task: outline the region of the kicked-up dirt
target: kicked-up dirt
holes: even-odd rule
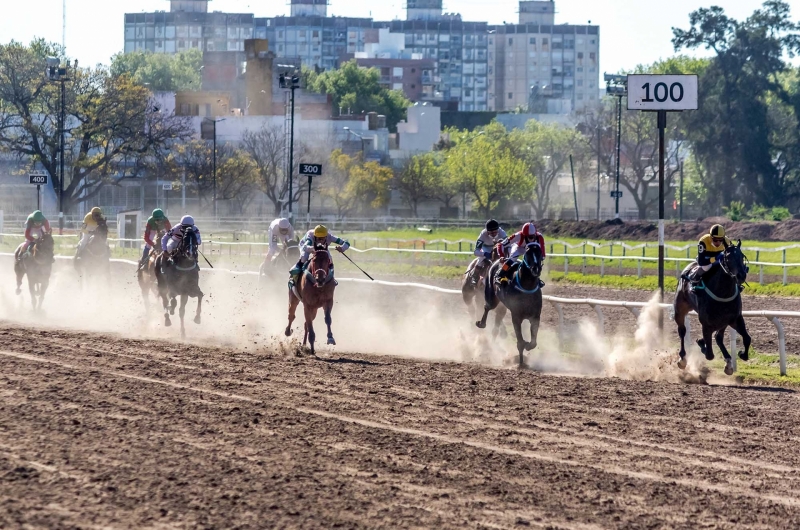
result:
[[[462,363],[424,362],[393,357],[324,352],[319,359],[296,354],[294,346],[210,347],[199,343],[128,339],[119,335],[25,327],[0,323],[0,528],[627,528],[800,528],[800,453],[792,449],[800,438],[800,406],[793,390],[555,376]]]

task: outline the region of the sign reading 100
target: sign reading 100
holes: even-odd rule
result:
[[[669,111],[696,110],[698,106],[698,84],[696,75],[628,75],[628,110],[665,110]]]

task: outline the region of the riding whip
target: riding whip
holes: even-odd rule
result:
[[[341,252],[343,256],[349,260],[353,265],[372,281],[376,281],[373,278],[356,264],[355,263],[349,256],[343,252]]]
[[[203,257],[207,264],[213,269],[213,266],[201,251],[200,252],[198,248],[198,250],[199,254]]]

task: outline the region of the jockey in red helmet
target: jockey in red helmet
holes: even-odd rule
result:
[[[534,242],[538,243],[541,249],[543,261],[546,256],[544,236],[536,229],[536,227],[532,221],[525,224],[522,229],[496,245],[498,255],[502,258],[506,258],[499,275],[500,282],[503,283],[508,281],[512,264],[519,256],[523,255],[528,244]]]

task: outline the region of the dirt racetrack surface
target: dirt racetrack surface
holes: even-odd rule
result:
[[[35,329],[2,323],[0,335],[0,528],[704,528],[796,528],[800,526],[800,453],[792,449],[800,438],[800,408],[794,391],[543,375],[529,371],[496,369],[468,363],[443,363],[341,353],[316,359],[279,349],[212,348],[190,343],[132,340],[115,335]]]

